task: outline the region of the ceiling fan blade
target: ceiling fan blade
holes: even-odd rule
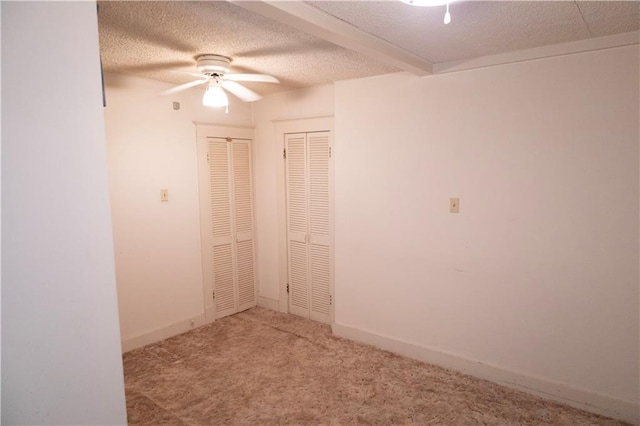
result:
[[[173,88],[166,90],[159,94],[164,96],[176,93],[190,88],[199,85],[207,83],[210,80],[206,79],[203,79],[205,80],[198,80],[187,83],[173,87]]]
[[[234,73],[224,74],[223,79],[234,81],[259,82],[268,83],[279,83],[280,81],[276,78],[272,76],[268,75],[260,74]]]
[[[185,70],[174,69],[170,69],[172,70],[168,70],[168,71],[179,74],[188,75],[193,76],[191,77],[203,78],[207,77],[207,76],[200,72],[184,71]]]
[[[261,96],[249,89],[234,81],[226,80],[222,80],[221,83],[222,87],[230,92],[241,100],[247,102],[252,102],[261,99]]]

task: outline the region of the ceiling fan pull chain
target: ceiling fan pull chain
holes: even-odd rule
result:
[[[444,18],[444,23],[445,25],[450,23],[451,21],[451,16],[449,10],[449,2],[447,2],[446,5],[446,12]]]

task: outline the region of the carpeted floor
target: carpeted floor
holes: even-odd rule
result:
[[[124,366],[129,424],[154,425],[309,424],[343,424],[494,425],[611,425],[623,423],[551,402],[485,381],[416,361],[333,336],[328,326],[261,308],[254,308],[184,334],[124,354]]]

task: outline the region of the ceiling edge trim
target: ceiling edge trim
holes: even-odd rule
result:
[[[233,124],[223,124],[212,122],[191,121],[193,125],[196,126],[214,127],[223,128],[228,130],[230,129],[234,131],[238,131],[240,132],[250,130],[252,131],[255,130],[255,126],[249,126]]]
[[[282,23],[345,48],[365,55],[386,64],[420,76],[425,76],[433,73],[433,64],[428,61],[397,46],[353,26],[306,3],[297,1],[279,2],[228,0],[229,2],[255,13]]]
[[[630,32],[594,38],[562,43],[534,48],[485,56],[466,60],[454,61],[438,63],[433,66],[434,74],[440,74],[493,66],[539,59],[585,52],[639,44],[640,42],[640,30]]]
[[[334,119],[334,114],[325,115],[321,115],[314,116],[296,116],[289,118],[282,118],[272,119],[271,122],[275,124],[288,122],[303,121],[319,120]]]

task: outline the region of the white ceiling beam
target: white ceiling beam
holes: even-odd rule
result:
[[[420,76],[433,74],[433,64],[422,58],[373,35],[363,31],[307,3],[300,1],[281,1],[277,2],[230,0],[228,1],[245,9],[282,23],[345,48],[362,54],[383,63]]]
[[[446,62],[434,64],[434,73],[438,74],[454,72],[506,64],[520,62],[566,55],[585,52],[640,44],[640,31],[633,31],[613,35],[561,43],[516,51],[502,53],[464,60]]]

